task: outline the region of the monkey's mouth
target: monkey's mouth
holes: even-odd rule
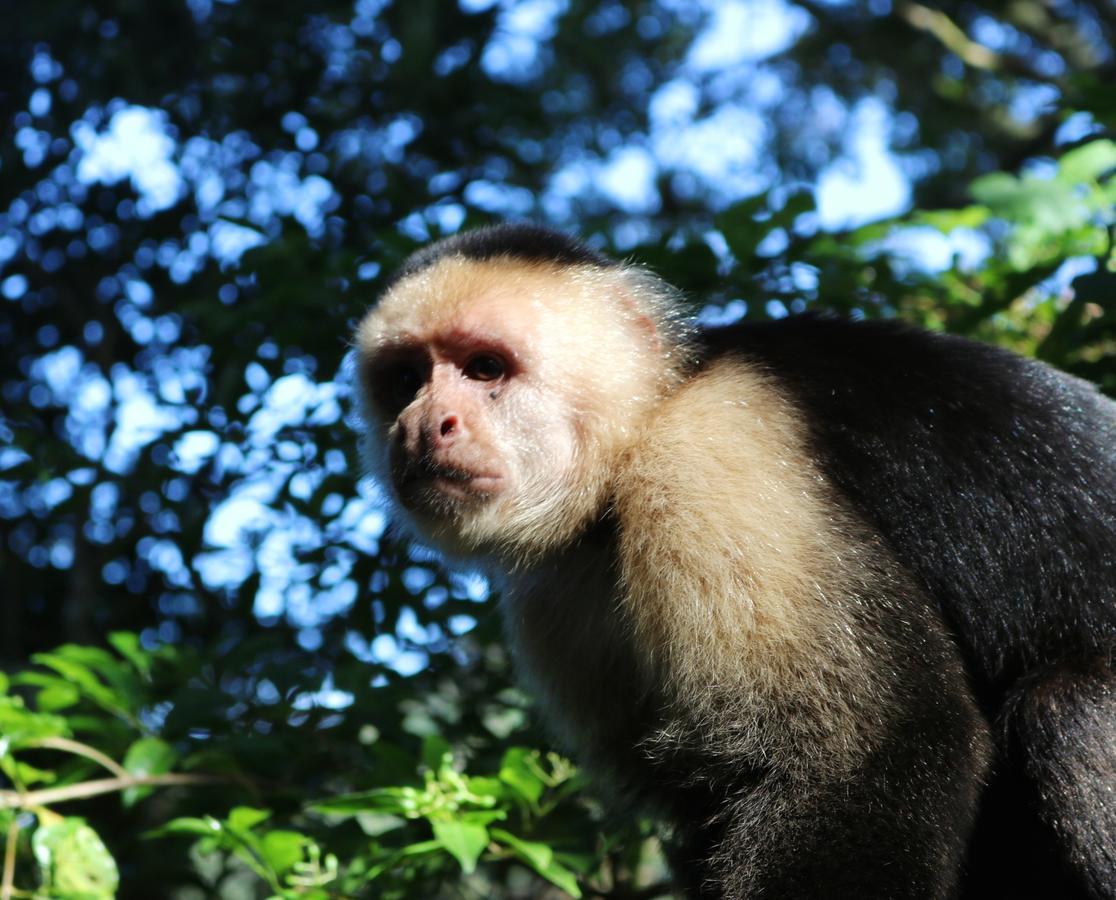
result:
[[[408,464],[396,473],[395,484],[401,500],[405,506],[412,508],[437,509],[447,505],[474,504],[489,499],[500,490],[502,478],[498,473],[478,472],[463,468],[426,462]]]

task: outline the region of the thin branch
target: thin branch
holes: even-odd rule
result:
[[[1008,3],[1004,8],[1003,16],[1011,26],[1030,38],[1039,47],[1048,47],[1060,56],[1069,70],[1078,73],[1094,71],[1100,67],[1101,59],[1096,44],[1090,38],[1090,21],[1076,5],[1061,11],[1053,4],[1042,2]],[[1093,5],[1093,11],[1099,21],[1103,17],[1102,5],[1098,3]]]
[[[49,737],[35,742],[34,746],[67,752],[87,758],[101,765],[119,778],[128,778],[131,774],[114,760],[95,748],[85,744],[62,737]]]
[[[186,785],[209,785],[229,782],[227,777],[199,774],[182,774],[170,773],[161,775],[131,776],[86,781],[71,785],[25,792],[6,790],[0,791],[0,808],[28,809],[120,791],[132,787]]]
[[[897,13],[915,28],[928,32],[938,39],[945,47],[956,55],[969,66],[992,71],[998,71],[1004,68],[1004,56],[969,38],[961,28],[957,25],[942,11],[931,9],[919,3],[908,0],[897,5]]]
[[[0,878],[0,900],[11,900],[14,883],[16,852],[18,837],[19,825],[17,817],[13,817],[8,830],[6,840],[2,878]]]
[[[1001,54],[970,38],[963,29],[942,11],[933,9],[913,0],[903,0],[896,5],[896,13],[912,27],[930,34],[969,67],[995,73],[1008,74],[1036,82],[1059,84],[1059,80],[1041,72],[1019,56]]]
[[[930,35],[970,67],[992,72],[1005,73],[1035,81],[1058,84],[1057,80],[1040,72],[1018,56],[1001,54],[971,39],[961,27],[942,11],[933,9],[915,0],[899,0],[895,5],[895,14],[913,28]],[[864,29],[855,27],[846,6],[811,0],[794,0],[795,4],[810,14],[826,31],[854,44],[865,36]]]

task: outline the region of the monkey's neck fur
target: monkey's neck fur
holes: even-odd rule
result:
[[[824,479],[811,464],[793,412],[765,377],[737,363],[712,366],[662,402],[644,439],[637,438],[617,464],[610,507],[596,525],[562,553],[505,575],[504,616],[523,676],[544,705],[548,721],[587,763],[616,771],[630,764],[632,754],[654,764],[700,744],[702,758],[786,769],[848,771],[878,744],[891,692],[902,688],[893,672],[878,671],[889,636],[873,623],[888,612],[887,586],[903,576],[852,517],[844,514]]]

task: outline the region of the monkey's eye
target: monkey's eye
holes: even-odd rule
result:
[[[470,379],[480,381],[494,381],[502,378],[506,374],[507,368],[503,359],[492,353],[480,353],[468,360],[463,369],[463,374]]]

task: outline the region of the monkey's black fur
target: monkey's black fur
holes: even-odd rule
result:
[[[1116,897],[1116,406],[1091,386],[1033,360],[953,336],[931,334],[894,322],[854,322],[822,317],[802,317],[712,330],[703,335],[707,354],[740,353],[773,374],[799,407],[810,432],[817,463],[935,599],[961,649],[976,697],[997,741],[998,760],[983,800],[965,881],[967,896]]]

